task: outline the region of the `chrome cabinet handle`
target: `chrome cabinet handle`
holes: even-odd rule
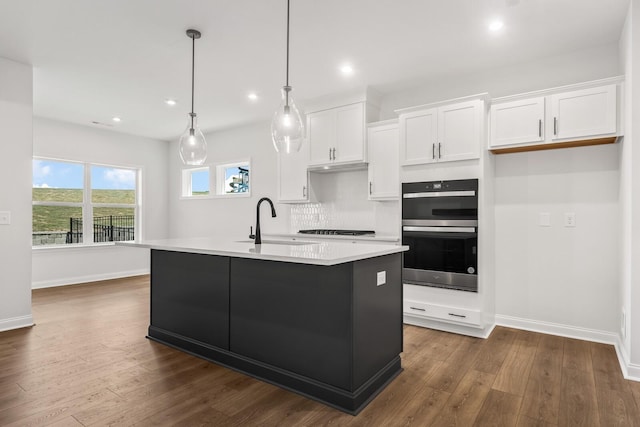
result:
[[[303,186],[303,197],[307,197],[306,190],[306,186]]]
[[[438,144],[438,157],[440,160],[441,156],[441,145],[443,144],[439,143]]]
[[[333,149],[329,148],[329,160],[332,160],[332,150]]]
[[[433,143],[432,146],[432,159],[435,159],[435,143]]]
[[[333,151],[333,160],[336,160],[336,149],[334,146]]]
[[[554,135],[557,135],[557,117],[554,117]]]
[[[420,311],[424,311],[422,312],[426,311],[425,309],[414,307],[410,307],[410,309]]]
[[[369,185],[369,195],[373,194],[372,193],[372,183],[370,180]]]
[[[451,316],[462,318],[466,318],[467,317],[466,315],[462,315],[453,313],[447,313]]]
[[[543,120],[539,119],[539,136],[541,139],[542,135],[542,121]]]

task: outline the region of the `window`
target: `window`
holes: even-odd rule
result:
[[[182,170],[181,197],[186,198],[197,199],[197,198],[234,197],[250,196],[250,160],[215,165],[210,168],[216,171],[213,181],[209,167],[194,168]],[[211,185],[212,181],[216,184]]]
[[[182,197],[197,197],[208,196],[210,193],[210,182],[209,167],[204,168],[188,169],[182,170]]]
[[[216,180],[217,184],[216,189],[216,194],[221,195],[250,195],[250,165],[249,161],[244,161],[232,163],[216,165]]]
[[[33,246],[49,245],[87,244],[93,243],[134,240],[138,234],[140,205],[137,189],[139,185],[139,173],[137,169],[44,159],[33,159],[33,229],[32,242]]]

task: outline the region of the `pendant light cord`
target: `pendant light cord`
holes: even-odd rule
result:
[[[195,35],[191,35],[192,41],[192,89],[191,93],[192,97],[191,110],[191,127],[193,130],[194,114],[194,75],[195,53]]]
[[[287,23],[286,44],[286,86],[289,86],[289,26],[290,18],[289,20],[290,10],[290,0],[287,0]]]

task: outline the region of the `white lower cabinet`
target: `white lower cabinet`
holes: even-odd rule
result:
[[[436,320],[476,327],[482,327],[482,314],[479,310],[475,310],[464,308],[433,304],[410,300],[405,299],[403,305],[403,310],[404,314],[421,317],[432,318]]]

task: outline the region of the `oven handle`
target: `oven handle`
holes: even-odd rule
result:
[[[459,197],[476,196],[476,191],[472,190],[466,191],[456,191],[434,192],[430,192],[408,193],[404,193],[402,197],[406,199],[417,198],[424,198],[447,197]]]
[[[476,231],[475,227],[447,227],[425,226],[403,226],[402,231],[419,232],[434,232],[457,233],[475,233]]]

